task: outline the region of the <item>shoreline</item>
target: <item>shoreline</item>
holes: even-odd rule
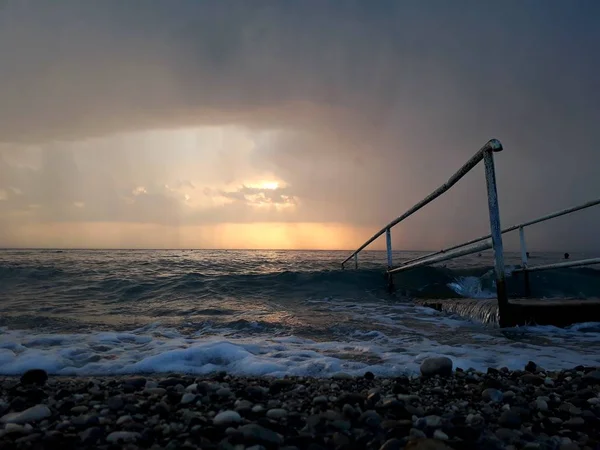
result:
[[[173,374],[121,375],[94,377],[48,376],[41,370],[21,382],[18,377],[0,377],[0,448],[82,448],[249,449],[396,449],[519,449],[594,450],[600,447],[600,370],[593,367],[547,372],[530,362],[524,370],[488,369],[487,373],[453,368],[446,358],[431,358],[421,365],[423,376],[382,378],[367,373],[361,377],[338,374],[330,378],[288,377],[284,378],[235,376],[222,373],[205,376]]]

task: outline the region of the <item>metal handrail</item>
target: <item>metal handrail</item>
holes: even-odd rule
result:
[[[483,160],[486,153],[492,152],[497,152],[502,150],[502,144],[496,139],[491,139],[451,177],[441,186],[425,198],[416,204],[403,214],[390,222],[384,227],[370,238],[347,258],[342,263],[342,269],[344,264],[354,257],[379,237],[385,233],[389,236],[389,230],[446,192],[453,186],[481,161]]]
[[[600,264],[600,258],[590,258],[588,259],[569,261],[558,263],[549,264],[534,266],[528,266],[519,268],[514,270],[514,272],[528,272],[545,270],[563,268],[577,267],[581,267],[591,265]]]
[[[390,270],[387,273],[392,274],[408,270],[413,268],[436,263],[479,252],[492,248],[493,244],[491,238],[485,241],[467,248],[458,249],[440,256],[434,257],[409,264],[400,266]]]
[[[503,234],[517,230],[523,229],[529,226],[536,224],[555,218],[592,207],[600,204],[600,199],[596,199],[576,206],[558,211],[538,218],[505,228],[500,232]],[[401,266],[407,265],[425,259],[441,254],[442,254],[483,241],[490,238],[492,234],[489,234],[484,236],[435,252],[420,256],[416,258],[403,262]]]

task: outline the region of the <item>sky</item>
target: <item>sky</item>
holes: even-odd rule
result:
[[[353,249],[440,185],[492,137],[501,140],[505,150],[495,155],[502,226],[506,226],[600,197],[598,129],[600,117],[600,3],[595,0],[456,1],[200,0],[58,0],[52,1],[0,0],[0,247]],[[489,233],[484,171],[481,164],[447,194],[392,230],[394,249],[433,250]],[[527,229],[529,250],[575,251],[600,249],[599,207]],[[518,236],[508,236],[505,246],[515,248]],[[384,248],[381,239],[372,248]]]

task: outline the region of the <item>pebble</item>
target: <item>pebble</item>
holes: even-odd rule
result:
[[[185,405],[193,402],[196,400],[196,394],[195,394],[188,392],[184,394],[183,395],[180,402],[180,403]]]
[[[129,415],[125,415],[118,418],[116,423],[117,425],[121,425],[125,423],[130,422],[133,420],[131,416]]]
[[[48,379],[48,375],[46,371],[42,369],[32,369],[27,371],[21,376],[20,381],[22,385],[36,385],[41,386],[45,385]]]
[[[541,411],[543,412],[548,411],[548,404],[545,400],[538,398],[535,403],[536,408]]]
[[[136,432],[124,431],[116,431],[109,434],[106,439],[107,442],[116,444],[122,442],[126,443],[129,442],[134,442],[140,438],[140,434]]]
[[[148,394],[153,395],[162,396],[166,394],[166,392],[167,392],[165,388],[155,387],[157,388],[148,388],[144,389],[144,392]]]
[[[235,411],[228,410],[221,412],[214,417],[213,423],[218,426],[224,426],[241,423],[242,419],[239,413]]]
[[[322,395],[313,398],[313,404],[326,404],[328,401],[327,397]]]
[[[441,430],[440,429],[436,429],[433,434],[433,438],[436,439],[440,440],[445,441],[449,439],[449,436]]]
[[[498,403],[502,401],[504,396],[502,392],[496,389],[492,388],[487,388],[489,389],[485,389],[482,393],[482,398],[486,401],[496,403]]]
[[[403,444],[400,440],[396,438],[392,438],[385,442],[379,449],[380,450],[400,450],[404,448]]]
[[[21,424],[33,422],[37,422],[41,420],[51,416],[51,412],[49,408],[45,405],[38,404],[21,412],[16,412],[7,414],[0,418],[0,422],[5,423],[12,423]]]
[[[522,422],[519,415],[512,411],[504,411],[500,416],[498,420],[498,424],[507,428],[519,428]]]
[[[287,417],[288,413],[288,411],[284,409],[278,408],[274,409],[271,409],[267,411],[266,416],[271,419],[278,420]]]
[[[577,428],[582,426],[586,423],[582,417],[574,417],[570,419],[563,423],[564,426],[568,428]]]
[[[353,378],[351,375],[343,372],[339,372],[341,373],[336,373],[331,376],[332,379],[339,380],[352,380]]]
[[[76,414],[82,414],[87,412],[88,411],[88,407],[84,405],[79,405],[81,406],[77,406],[70,409],[71,413]]]
[[[121,396],[112,396],[114,397],[110,397],[107,401],[107,404],[108,408],[114,411],[120,410],[124,407],[124,402]]]
[[[244,425],[239,428],[244,438],[247,442],[256,443],[266,444],[271,445],[281,445],[283,442],[283,438],[278,434],[273,431],[256,424],[247,424],[249,425]]]
[[[434,375],[447,376],[451,375],[453,366],[452,360],[447,357],[433,357],[425,359],[420,366],[420,371],[423,376],[432,376]]]
[[[433,415],[429,415],[431,416],[427,416],[423,419],[425,420],[425,425],[429,428],[441,428],[442,426],[442,418],[439,416]]]
[[[265,449],[308,450],[367,448],[388,450],[403,449],[422,450],[460,448],[571,450],[592,450],[600,440],[597,430],[600,420],[600,384],[593,375],[583,380],[592,369],[584,368],[560,372],[544,372],[537,366],[534,372],[491,370],[486,373],[459,369],[453,374],[450,365],[450,374],[440,376],[399,376],[393,379],[380,379],[368,375],[353,377],[347,374],[321,379],[293,377],[270,381],[262,378],[246,378],[220,374],[203,379],[180,375],[133,382],[129,379],[52,379],[43,390],[32,384],[25,388],[12,381],[0,380],[0,447],[35,448],[42,440],[57,443],[64,439],[74,448],[118,448],[180,449],[211,448],[229,450]],[[28,423],[22,417],[15,422],[10,421],[37,409],[45,413]]]

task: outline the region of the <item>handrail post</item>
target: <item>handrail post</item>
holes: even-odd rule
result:
[[[520,245],[521,251],[521,255],[522,267],[526,269],[528,262],[527,254],[527,250],[525,240],[524,228],[523,227],[519,227]]]
[[[525,296],[530,296],[530,291],[529,272],[525,269],[527,269],[528,263],[527,249],[525,239],[524,227],[520,226],[519,229],[521,256],[522,268],[525,270],[523,271],[525,290]]]
[[[387,262],[388,270],[392,268],[393,266],[392,253],[392,249],[391,232],[390,228],[386,228],[386,242],[387,258]]]
[[[355,253],[354,257],[355,269],[358,269],[358,253]]]
[[[484,161],[487,191],[490,222],[490,227],[494,254],[499,316],[499,323],[500,327],[508,326],[510,319],[506,314],[509,314],[508,307],[508,300],[506,287],[502,237],[500,219],[496,182],[493,154],[494,149],[489,148],[484,153]]]

